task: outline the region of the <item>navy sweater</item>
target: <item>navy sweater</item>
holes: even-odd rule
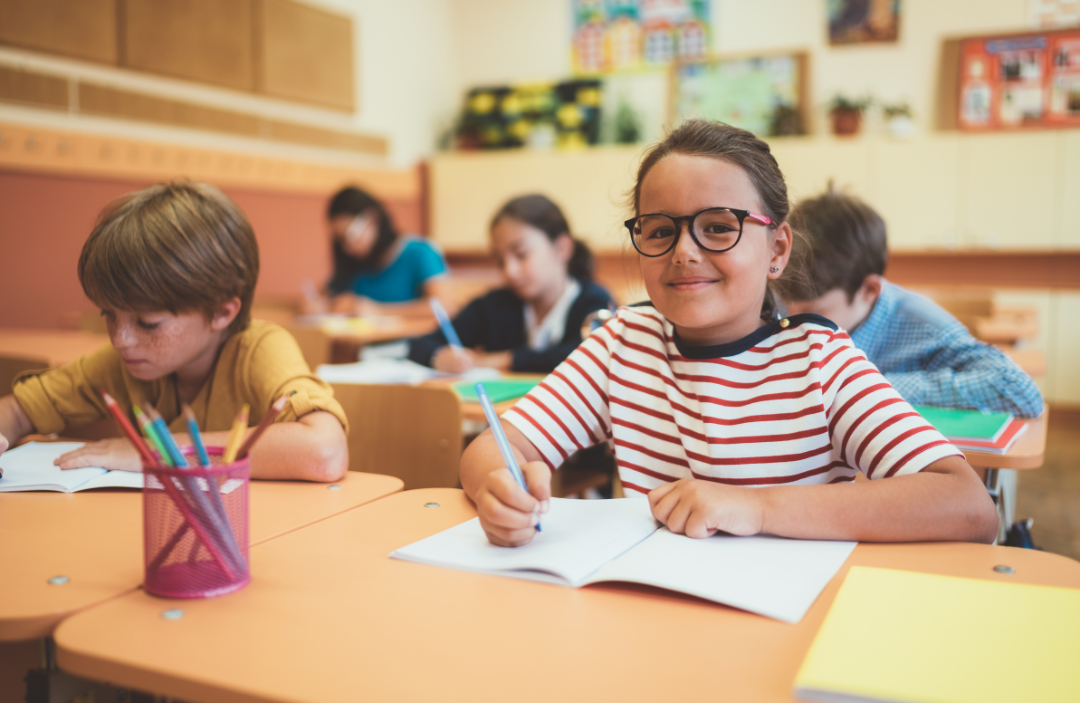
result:
[[[528,345],[524,319],[524,302],[508,288],[496,289],[470,302],[453,320],[453,325],[464,347],[469,348],[481,347],[488,352],[512,351],[511,370],[515,372],[547,373],[553,371],[582,341],[580,330],[587,314],[610,306],[611,298],[605,289],[594,282],[579,280],[581,291],[568,310],[564,334],[560,342],[542,351],[533,350]],[[409,359],[431,367],[432,357],[439,348],[447,345],[447,340],[440,329],[430,334],[410,340]]]

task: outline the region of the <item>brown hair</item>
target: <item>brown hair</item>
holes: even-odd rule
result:
[[[710,157],[727,161],[741,168],[750,179],[761,201],[763,213],[774,222],[770,227],[774,229],[786,220],[790,207],[785,180],[768,144],[750,132],[723,123],[700,119],[693,119],[685,122],[668,134],[665,139],[648,150],[641,161],[632,195],[632,203],[635,215],[640,214],[640,193],[646,174],[664,157],[673,154]],[[762,319],[773,319],[776,315],[777,308],[774,298],[773,282],[771,280],[762,305]],[[789,265],[783,276],[801,276],[800,268]],[[793,230],[794,239],[800,236]]]
[[[567,271],[570,276],[587,281],[592,280],[595,266],[594,255],[585,243],[571,235],[569,225],[561,209],[545,195],[534,194],[516,197],[505,203],[492,219],[489,227],[493,228],[502,218],[511,218],[542,231],[553,242],[563,235],[571,237],[574,247],[571,257],[567,264]]]
[[[249,325],[252,300],[259,269],[258,247],[251,226],[239,208],[217,188],[207,184],[183,181],[153,186],[121,197],[106,207],[84,245],[78,263],[79,278],[86,295],[99,307],[141,312],[166,310],[173,313],[200,310],[209,320],[225,302],[236,296],[243,306],[228,330],[232,333],[241,331]]]
[[[798,280],[785,281],[779,292],[785,299],[795,301],[814,300],[830,290],[839,288],[845,290],[850,303],[868,275],[884,273],[887,262],[887,239],[885,222],[871,207],[856,197],[837,192],[831,188],[822,195],[800,202],[791,212],[791,222],[806,234],[806,241],[800,242],[793,254],[802,264],[808,275]],[[808,255],[812,247],[813,256]]]

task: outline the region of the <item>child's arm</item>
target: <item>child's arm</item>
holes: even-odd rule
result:
[[[296,421],[275,423],[268,428],[253,448],[250,457],[251,477],[259,479],[287,479],[329,482],[340,480],[348,469],[348,450],[344,431],[339,421],[330,412],[316,411],[304,415]],[[115,438],[87,444],[58,458],[56,462],[61,469],[70,469],[97,466],[113,470],[141,471],[141,462],[133,446],[125,438]],[[208,432],[203,434],[203,442],[209,446],[225,446],[229,432]],[[182,446],[191,444],[188,434],[175,434],[175,440]]]
[[[917,473],[876,480],[842,484],[753,488],[729,486],[697,479],[685,479],[656,488],[648,494],[654,516],[674,532],[698,538],[709,536],[718,530],[740,535],[766,533],[795,538],[888,542],[911,541],[959,541],[992,542],[998,531],[997,511],[980,479],[962,457],[952,456],[938,460]]]
[[[32,433],[35,428],[26,414],[13,395],[8,395],[0,398],[0,454],[7,450],[10,446],[26,435]],[[2,476],[2,470],[0,470],[0,476]]]
[[[502,422],[502,426],[516,458],[521,466],[529,492],[522,491],[506,466],[491,430],[487,430],[469,445],[461,458],[460,479],[465,491],[476,505],[482,526],[490,541],[495,545],[516,547],[528,543],[535,536],[540,513],[547,512],[549,506],[551,474],[540,453],[524,435],[509,423]]]

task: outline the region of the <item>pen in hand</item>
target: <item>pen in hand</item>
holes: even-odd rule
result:
[[[522,472],[518,464],[494,407],[487,394],[483,383],[476,383],[475,388],[478,398],[504,461],[518,485],[527,493],[529,492]],[[543,531],[538,519],[536,527],[537,532]]]

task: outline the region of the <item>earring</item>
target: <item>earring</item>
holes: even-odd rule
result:
[[[781,270],[777,267],[771,267],[770,270],[771,273],[776,273],[780,271]]]

